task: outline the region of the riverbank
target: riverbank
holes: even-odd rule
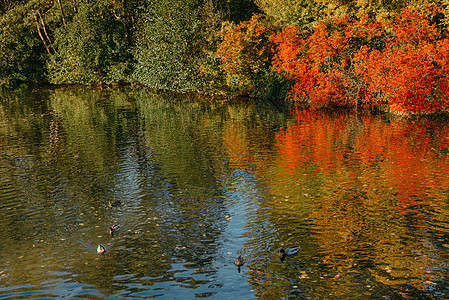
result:
[[[228,97],[245,95],[262,99],[280,99],[304,103],[313,108],[342,106],[357,109],[388,109],[391,113],[407,115],[441,113],[449,110],[449,43],[445,8],[430,0],[424,5],[405,3],[393,8],[377,4],[369,8],[354,4],[334,7],[324,4],[301,5],[300,16],[292,10],[293,6],[267,1],[256,2],[240,0],[213,3],[205,0],[139,2],[95,1],[75,3],[48,3],[40,0],[1,4],[0,49],[4,50],[0,56],[0,83],[21,82],[47,83],[57,85],[77,85],[97,86],[122,84],[143,85],[154,89],[220,95]],[[287,19],[276,12],[275,7],[291,14]]]

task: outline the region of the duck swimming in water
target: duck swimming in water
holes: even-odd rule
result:
[[[285,249],[280,249],[280,254],[282,255],[281,257],[281,261],[284,261],[286,256],[293,256],[298,254],[298,249],[299,251],[300,246],[298,245],[299,246],[289,247]]]
[[[109,229],[110,234],[112,237],[113,233],[114,233],[118,231],[119,231],[120,227],[120,225],[119,224],[116,224],[112,225]]]
[[[240,254],[235,260],[235,262],[234,262],[237,267],[238,265],[238,271],[240,274],[240,267],[244,265],[245,262],[242,256]]]
[[[121,205],[121,201],[119,200],[115,200],[111,201],[110,199],[109,204],[109,206],[110,208]]]
[[[105,253],[106,251],[106,249],[103,245],[99,244],[97,248],[97,252],[101,254]]]

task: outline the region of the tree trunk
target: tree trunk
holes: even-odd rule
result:
[[[63,8],[61,2],[61,0],[57,0],[57,2],[58,2],[61,14],[64,27],[66,27],[66,24],[64,14]]]
[[[37,12],[35,15],[35,20],[37,28],[38,33],[49,55],[51,56],[53,55],[52,51],[51,51],[46,39],[43,34],[42,32],[43,30],[44,32],[49,42],[51,43],[51,42],[45,29],[45,26],[42,31],[40,24],[38,17],[39,14],[39,16],[42,24],[45,25],[43,21],[42,17],[39,11],[37,11]]]

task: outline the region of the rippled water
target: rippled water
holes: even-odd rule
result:
[[[449,122],[440,118],[405,119],[386,116],[343,112],[328,113],[289,108],[279,104],[203,98],[199,96],[158,93],[142,88],[91,89],[82,88],[4,90],[0,96],[0,298],[22,299],[31,298],[109,299],[136,298],[295,299],[428,299],[449,298],[449,171]],[[280,261],[279,248],[301,245],[298,255]],[[233,262],[241,254],[246,261],[240,273]],[[108,228],[117,222],[122,228],[111,236]],[[108,250],[99,255],[95,249],[101,242]],[[108,202],[121,200],[121,206],[109,208]]]

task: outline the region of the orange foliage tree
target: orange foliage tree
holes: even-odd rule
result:
[[[333,24],[320,23],[312,34],[306,37],[301,36],[297,28],[293,26],[287,27],[273,38],[273,42],[277,45],[273,66],[278,71],[295,80],[295,84],[292,90],[292,96],[297,99],[308,99],[312,105],[320,107],[327,104],[349,105],[358,105],[363,93],[364,84],[356,72],[353,61],[354,55],[360,45],[371,44],[380,38],[382,34],[377,29],[381,26],[376,22],[368,22],[366,18],[351,22],[346,18],[337,19]]]
[[[272,56],[272,43],[270,40],[271,30],[265,25],[260,16],[256,14],[248,21],[241,22],[237,25],[230,22],[224,22],[219,33],[222,39],[217,48],[216,54],[220,62],[220,68],[224,73],[227,85],[235,92],[248,93],[253,90],[265,72],[270,68]]]
[[[330,24],[320,23],[312,34],[308,36],[302,36],[297,27],[293,26],[286,27],[271,40],[277,45],[272,67],[295,81],[292,91],[292,96],[297,99],[308,99],[312,105],[320,107],[327,104],[350,105],[358,105],[362,95],[364,84],[356,72],[353,61],[354,55],[362,45],[372,45],[382,39],[382,32],[378,30],[381,25],[377,22],[371,22],[365,17],[355,21],[350,21],[346,18],[341,18]]]
[[[313,33],[307,36],[301,35],[298,28],[293,26],[287,27],[271,39],[276,44],[273,68],[295,81],[291,94],[296,99],[308,100],[315,107],[331,104],[356,106],[360,104],[374,106],[378,106],[384,103],[389,105],[391,111],[402,113],[424,113],[448,110],[449,88],[448,78],[449,70],[449,41],[431,21],[429,17],[439,12],[436,8],[423,12],[410,8],[400,12],[392,23],[369,20],[366,16],[354,21],[342,17],[330,24],[322,22],[316,28]]]
[[[388,102],[391,111],[402,113],[429,113],[439,111],[446,111],[448,107],[448,92],[449,42],[427,16],[413,9],[407,9],[399,14],[392,25],[384,25],[392,34],[384,50],[380,51],[366,46],[362,47],[356,56],[358,72],[368,86],[366,98],[375,103],[382,101]]]

